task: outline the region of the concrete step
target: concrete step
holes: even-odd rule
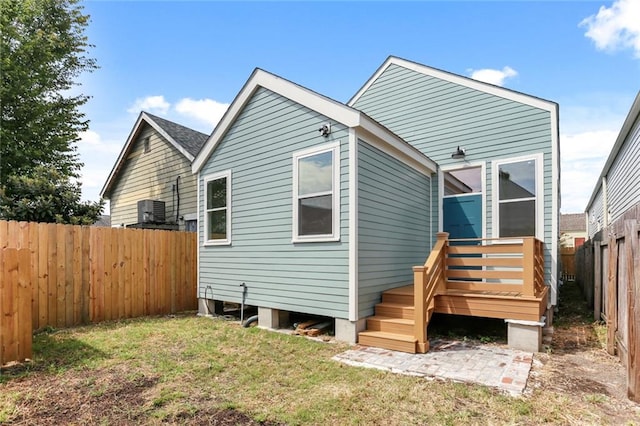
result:
[[[370,346],[410,353],[416,353],[416,340],[413,336],[377,331],[365,331],[359,333],[359,339],[358,344],[366,346]]]
[[[377,316],[373,316],[368,318],[367,319],[367,331],[379,331],[413,336],[414,330],[414,319],[409,319],[393,317]]]

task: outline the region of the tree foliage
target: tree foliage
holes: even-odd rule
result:
[[[100,214],[102,203],[79,203],[79,195],[61,198],[70,205],[51,204],[63,209],[53,215],[13,216],[18,212],[33,212],[27,206],[42,205],[43,200],[51,194],[51,188],[41,184],[47,178],[61,186],[56,190],[59,195],[75,193],[79,186],[73,179],[79,177],[80,164],[76,150],[80,132],[87,130],[88,122],[79,108],[88,101],[88,96],[78,93],[76,79],[83,72],[97,69],[96,61],[88,55],[89,43],[84,31],[90,17],[83,15],[77,0],[0,0],[1,59],[0,110],[0,190],[2,203],[20,200],[20,206],[2,205],[0,217],[12,209],[12,215],[6,216],[22,220],[32,220],[41,217],[67,218],[68,212],[80,212],[86,207],[91,214],[99,206],[96,217]],[[41,195],[36,190],[44,190]]]
[[[24,175],[20,176],[13,175],[8,177],[0,190],[0,217],[9,220],[25,220],[39,222],[50,222],[85,225],[91,225],[101,213],[103,206],[103,201],[96,203],[80,203],[81,190],[79,185],[57,170],[38,165],[31,176]]]

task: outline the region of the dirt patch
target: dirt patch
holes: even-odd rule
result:
[[[148,376],[138,373],[132,377],[124,368],[111,368],[99,370],[71,370],[59,375],[37,374],[21,379],[13,380],[4,386],[3,392],[15,392],[24,395],[16,400],[14,411],[16,415],[6,424],[19,425],[108,424],[127,425],[148,424],[155,404],[154,397],[156,393],[153,389],[158,382],[158,377]],[[213,425],[225,426],[274,424],[257,422],[244,414],[232,409],[197,409],[189,412],[184,412],[157,419],[157,423],[168,424]],[[199,407],[207,405],[200,400]]]
[[[598,336],[598,330],[602,325],[591,322],[590,313],[576,284],[570,281],[562,287],[559,314],[550,345],[546,347],[547,351],[535,355],[533,366],[527,386],[527,392],[540,391],[552,391],[563,395],[573,401],[597,405],[598,409],[608,414],[611,424],[640,423],[640,405],[634,403],[626,397],[626,372],[618,358],[608,354]]]

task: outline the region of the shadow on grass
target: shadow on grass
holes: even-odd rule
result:
[[[25,362],[11,364],[0,369],[0,383],[5,382],[39,372],[58,373],[96,361],[107,358],[107,354],[85,343],[66,333],[44,331],[33,335],[33,359]]]

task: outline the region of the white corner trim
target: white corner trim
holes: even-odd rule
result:
[[[198,181],[203,183],[204,202],[206,203],[207,197],[207,183],[210,181],[223,178],[226,178],[226,238],[218,240],[210,240],[206,239],[209,225],[206,205],[203,208],[204,216],[203,225],[204,223],[203,241],[203,245],[206,246],[231,245],[232,237],[232,189],[232,171],[229,169],[224,171],[203,176],[201,180]]]
[[[359,276],[358,267],[359,256],[358,251],[358,210],[359,206],[358,199],[358,138],[354,129],[349,129],[348,150],[348,159],[349,165],[348,169],[349,183],[349,252],[349,287],[348,291],[349,297],[349,321],[357,321],[359,316],[358,301],[358,280]]]
[[[476,80],[456,74],[444,71],[396,57],[390,56],[383,64],[347,104],[352,107],[359,99],[391,65],[395,65],[426,75],[483,92],[500,97],[545,110],[551,111],[555,108],[556,104],[550,101],[528,95],[498,86]]]
[[[200,270],[200,264],[201,246],[200,242],[202,237],[204,240],[204,232],[201,233],[201,229],[204,225],[204,221],[200,219],[200,215],[201,209],[200,204],[201,200],[200,191],[200,186],[203,185],[203,181],[201,179],[201,175],[198,171],[196,183],[197,193],[197,231],[196,243],[197,257],[196,262],[197,266],[196,273],[196,284],[197,286],[196,293],[199,299],[200,293],[201,277]]]
[[[293,179],[292,192],[292,243],[323,242],[339,241],[341,233],[340,214],[340,169],[341,165],[340,150],[340,140],[326,144],[312,147],[292,153],[292,175]],[[298,165],[298,161],[302,158],[319,154],[332,151],[332,181],[333,187],[331,192],[333,197],[332,212],[333,228],[331,234],[302,236],[299,235],[298,211],[298,178],[299,174]],[[317,195],[328,195],[323,193]]]
[[[551,305],[557,305],[558,261],[559,221],[560,201],[560,178],[561,174],[560,165],[560,157],[559,126],[558,119],[559,115],[557,105],[554,105],[554,110],[550,113],[551,127],[552,159],[551,157],[552,178],[552,197],[551,208],[552,212],[551,227],[551,248],[550,252],[551,256],[551,281],[550,285],[551,289]],[[544,170],[544,164],[542,166]]]

